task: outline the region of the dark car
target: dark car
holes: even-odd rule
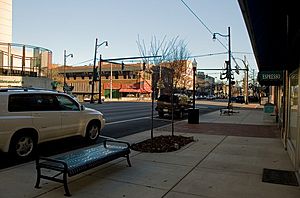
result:
[[[236,104],[237,103],[242,103],[240,104],[245,103],[245,99],[244,96],[237,96],[235,99]]]
[[[159,117],[164,117],[165,113],[166,114],[172,115],[172,105],[171,103],[173,102],[173,109],[174,115],[180,118],[184,115],[183,114],[188,112],[188,109],[192,107],[192,103],[188,96],[183,94],[174,94],[173,97],[173,101],[171,99],[171,95],[162,95],[158,98],[157,103],[155,110],[158,111]]]

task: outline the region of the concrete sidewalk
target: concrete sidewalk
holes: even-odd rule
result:
[[[216,198],[231,197],[294,198],[300,198],[300,187],[268,183],[262,182],[262,174],[263,168],[286,170],[293,170],[290,160],[278,136],[279,131],[274,123],[263,119],[263,111],[259,110],[239,110],[239,113],[231,116],[220,116],[218,111],[200,117],[201,123],[191,125],[184,121],[175,124],[175,135],[193,136],[196,141],[175,152],[165,153],[144,153],[133,151],[131,156],[132,167],[127,167],[126,159],[119,159],[76,176],[69,178],[69,186],[73,197],[97,197],[118,198],[122,197],[135,198],[167,197],[186,198],[214,197]],[[63,197],[64,190],[61,184],[42,180],[40,189],[35,189],[36,172],[34,162],[28,163],[6,169],[0,170],[1,183],[0,188],[0,197],[6,198],[17,197]],[[150,131],[145,132],[121,138],[131,143],[135,143],[150,138]],[[171,134],[167,126],[154,131],[156,136],[163,134]],[[257,136],[257,130],[261,130],[265,134],[271,133],[270,135]],[[252,127],[256,127],[256,131],[251,135]],[[234,131],[240,131],[236,135]]]

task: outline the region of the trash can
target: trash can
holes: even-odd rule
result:
[[[188,111],[188,123],[191,124],[199,124],[199,110],[198,108],[192,109],[194,108],[189,108]]]
[[[264,112],[263,116],[263,120],[266,121],[272,122],[274,123],[276,122],[277,114],[275,105],[271,103],[266,103],[264,106],[263,112]]]

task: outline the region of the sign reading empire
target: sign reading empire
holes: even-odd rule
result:
[[[9,87],[18,86],[22,86],[22,77],[18,76],[0,76],[0,87]]]

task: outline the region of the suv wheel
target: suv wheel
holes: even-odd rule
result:
[[[87,126],[86,135],[87,136],[85,136],[88,141],[96,141],[100,133],[100,127],[98,123],[96,122],[92,122]]]
[[[13,138],[10,145],[10,153],[15,157],[19,159],[26,159],[31,157],[35,151],[36,147],[36,143],[35,139],[32,135],[23,133],[15,136]]]

